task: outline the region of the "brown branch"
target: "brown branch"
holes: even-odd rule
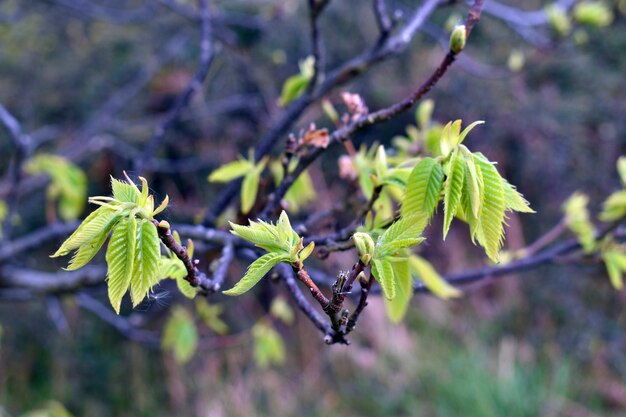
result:
[[[185,279],[191,286],[199,288],[208,293],[214,292],[219,288],[215,288],[215,284],[202,272],[197,268],[198,260],[190,258],[186,247],[180,244],[175,240],[168,222],[160,222],[152,218],[152,223],[157,227],[157,231],[160,239],[166,247],[176,255],[183,263],[187,271],[187,275]]]
[[[314,103],[335,88],[345,84],[361,75],[374,65],[383,61],[391,56],[398,54],[406,48],[417,30],[434,11],[439,4],[440,0],[426,0],[416,11],[403,29],[397,34],[388,38],[383,42],[378,42],[372,47],[327,74],[324,80],[315,91],[303,95],[290,104],[282,115],[258,141],[255,147],[255,157],[257,162],[270,152],[279,139],[283,137],[309,106]],[[206,213],[203,222],[204,226],[212,226],[221,213],[226,209],[234,197],[238,194],[241,184],[241,178],[231,182],[218,196],[213,204]]]
[[[454,61],[458,52],[449,50],[441,62],[431,75],[411,94],[400,102],[372,113],[363,116],[343,127],[334,131],[329,139],[331,144],[338,143],[348,140],[353,134],[365,128],[370,127],[389,120],[409,109],[432,89],[447,71]],[[273,194],[269,196],[267,205],[262,212],[259,218],[269,218],[276,208],[280,201],[301,173],[327,149],[321,148],[316,148],[309,154],[301,158],[300,162],[293,172],[285,176]],[[484,0],[475,0],[465,20],[466,36],[468,36],[479,19]]]

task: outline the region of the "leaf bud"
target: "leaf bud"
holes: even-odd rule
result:
[[[354,243],[356,248],[359,255],[360,260],[363,264],[368,265],[374,255],[375,247],[375,243],[371,236],[367,233],[361,232],[356,232],[352,237]]]
[[[464,49],[466,41],[467,34],[465,25],[457,25],[452,32],[450,38],[450,51],[456,54],[460,53]]]

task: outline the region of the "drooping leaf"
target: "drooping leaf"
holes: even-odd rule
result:
[[[392,262],[393,272],[394,277],[397,284],[396,289],[396,296],[392,299],[383,298],[387,315],[392,323],[398,323],[402,320],[406,313],[413,294],[413,288],[411,275],[408,261],[405,260],[400,262]]]
[[[131,298],[134,308],[143,300],[150,290],[158,281],[158,273],[160,257],[160,242],[156,226],[150,221],[146,219],[141,219],[137,225],[135,258],[133,264],[133,274],[130,289]]]
[[[433,158],[428,157],[421,160],[413,169],[408,179],[404,198],[401,209],[401,215],[407,217],[418,215],[422,216],[429,221],[438,204],[440,194],[444,176],[443,170],[440,164]]]
[[[232,296],[240,295],[248,291],[255,285],[275,266],[280,262],[289,261],[291,257],[287,254],[281,253],[274,253],[270,252],[262,256],[250,264],[244,277],[232,288],[222,293]]]
[[[468,195],[471,211],[465,214],[471,214],[474,218],[478,218],[483,200],[483,181],[481,173],[476,166],[473,155],[467,151],[465,155],[466,169],[465,175],[464,194]]]
[[[488,257],[494,262],[498,262],[498,254],[502,246],[504,237],[504,232],[505,212],[506,208],[504,198],[503,180],[494,165],[481,155],[477,154],[474,160],[481,173],[483,184],[483,203],[480,212],[480,223],[477,235],[479,243],[483,246]]]
[[[423,284],[435,295],[440,298],[445,299],[453,298],[461,296],[461,291],[455,288],[442,278],[428,261],[416,255],[411,255],[409,259],[411,268]]]
[[[79,269],[86,265],[98,252],[106,240],[110,232],[119,219],[119,216],[113,216],[103,228],[98,236],[93,238],[92,240],[80,246],[71,259],[69,264],[66,270],[70,271]]]
[[[466,163],[458,150],[453,152],[450,160],[449,171],[444,187],[444,213],[443,236],[444,240],[445,240],[452,221],[458,210],[462,195],[465,177]]]
[[[232,162],[222,166],[215,170],[209,175],[208,180],[210,182],[228,182],[232,180],[243,176],[247,174],[254,169],[254,165],[251,162],[244,159],[239,159],[239,160]]]
[[[119,314],[121,301],[123,296],[129,288],[133,272],[133,266],[135,255],[137,224],[136,220],[133,215],[129,217],[121,219],[114,228],[112,236],[107,249],[106,258],[108,270],[107,274],[108,292],[110,302],[117,314]]]
[[[530,206],[528,201],[524,198],[522,194],[518,192],[516,188],[507,181],[503,179],[504,194],[505,200],[505,205],[508,210],[526,213],[536,213]]]
[[[196,351],[198,343],[198,336],[197,329],[192,316],[188,310],[180,306],[177,306],[172,309],[172,313],[165,325],[161,342],[162,348],[166,351],[172,352],[176,361],[180,364],[185,364],[192,358]]]
[[[255,171],[252,171],[247,174],[244,177],[241,190],[241,212],[246,215],[252,208],[256,200],[260,178],[260,174]]]
[[[254,356],[256,364],[261,368],[265,369],[272,364],[281,365],[285,360],[285,348],[282,338],[279,333],[271,327],[268,323],[261,321],[252,327],[252,334],[254,342]]]
[[[623,274],[626,270],[626,254],[620,251],[616,250],[610,250],[602,253],[602,258],[605,264],[609,278],[611,283],[615,289],[620,290],[623,288]]]
[[[388,299],[391,300],[396,296],[396,282],[394,276],[394,272],[391,263],[387,260],[372,259],[372,273],[380,285],[383,291],[383,295]]]
[[[57,257],[66,255],[72,251],[98,238],[107,228],[111,223],[119,219],[119,212],[109,207],[103,206],[91,213],[79,226],[51,257]]]

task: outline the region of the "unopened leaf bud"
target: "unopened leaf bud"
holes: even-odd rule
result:
[[[465,25],[457,25],[452,32],[450,38],[450,49],[454,54],[458,54],[464,49],[466,41],[467,34]]]
[[[360,260],[363,264],[368,265],[374,255],[375,247],[375,243],[371,236],[367,233],[361,232],[356,232],[352,238],[360,258]]]

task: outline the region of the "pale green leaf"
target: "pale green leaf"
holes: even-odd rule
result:
[[[386,260],[372,259],[372,273],[380,285],[383,291],[383,295],[390,300],[394,299],[396,295],[396,283],[392,266],[390,262]]]
[[[256,200],[258,189],[260,177],[260,173],[254,170],[245,175],[243,181],[241,191],[241,212],[246,215],[252,208]]]
[[[303,262],[311,255],[313,251],[315,246],[315,242],[310,242],[307,246],[302,249],[298,254],[298,259],[302,262]]]
[[[402,320],[406,313],[413,294],[413,290],[412,279],[409,266],[408,261],[404,261],[400,262],[393,262],[392,264],[394,277],[397,284],[396,287],[396,296],[390,300],[384,297],[383,299],[387,315],[392,323],[398,323]]]
[[[242,177],[250,172],[254,169],[254,165],[250,162],[243,159],[241,159],[222,166],[212,172],[208,177],[208,181],[213,182],[228,182],[236,178]]]
[[[106,258],[108,270],[107,274],[108,292],[110,301],[115,311],[119,314],[121,301],[123,296],[129,288],[133,272],[133,266],[135,255],[137,223],[133,215],[119,221],[115,227],[106,253]]]
[[[422,241],[419,237],[425,226],[425,221],[423,217],[415,216],[411,216],[407,217],[402,217],[391,225],[383,234],[378,237],[375,256],[379,259],[396,251],[393,247],[394,242],[401,241],[408,241],[420,243]]]
[[[111,184],[113,195],[115,199],[121,202],[136,203],[139,195],[135,187],[124,181],[121,181],[111,177]]]
[[[181,364],[187,363],[192,358],[196,351],[198,343],[198,336],[197,329],[192,316],[189,311],[179,306],[172,308],[172,313],[165,325],[163,332],[161,344],[164,350],[173,353],[175,361]]]
[[[483,199],[483,184],[482,173],[477,169],[473,155],[468,151],[465,158],[466,166],[464,190],[464,193],[468,195],[471,206],[471,211],[465,214],[471,214],[474,218],[478,219]]]
[[[472,129],[478,125],[486,123],[483,121],[475,121],[464,129],[457,138],[456,145],[458,145],[462,143],[467,135]]]
[[[185,278],[187,273],[185,268],[185,274],[181,277],[182,276],[175,277],[176,283],[179,290],[186,298],[193,299],[197,296],[198,292],[197,288],[193,287]]]
[[[453,287],[445,280],[441,277],[430,263],[421,257],[413,255],[409,257],[410,266],[422,283],[435,295],[440,298],[445,299],[453,298],[461,296],[461,291]]]
[[[620,190],[610,195],[605,201],[603,205],[603,210],[599,216],[600,220],[605,221],[614,221],[623,218],[626,214],[626,190]]]
[[[512,185],[503,179],[504,194],[505,200],[505,205],[508,210],[526,213],[536,213],[530,206],[528,201],[524,198],[522,194],[517,191],[515,186]]]
[[[285,299],[281,297],[276,297],[272,302],[270,308],[270,312],[272,315],[288,325],[293,324],[295,317],[293,310],[285,300]]]
[[[376,256],[380,259],[394,254],[401,250],[416,246],[423,242],[426,238],[410,238],[404,239],[395,240],[382,246],[377,249]]]
[[[268,323],[261,321],[252,328],[252,333],[254,344],[254,358],[257,365],[261,368],[265,369],[272,364],[280,365],[284,362],[286,357],[285,348],[282,338],[279,333],[271,327]]]
[[[270,252],[289,252],[291,249],[290,242],[281,240],[276,226],[262,221],[256,222],[250,220],[250,226],[237,225],[231,222],[231,233],[260,247]]]
[[[401,215],[406,217],[418,215],[422,216],[428,222],[436,208],[439,200],[444,176],[443,170],[440,164],[433,158],[428,157],[421,160],[413,169],[408,179],[404,198],[401,209]]]
[[[209,304],[205,297],[196,299],[196,311],[206,326],[219,335],[224,335],[228,333],[228,326],[220,317],[223,311],[223,306],[219,304]]]
[[[588,198],[586,195],[576,192],[563,204],[562,208],[565,213],[566,221],[569,228],[577,237],[585,252],[588,253],[592,252],[595,248],[596,244],[595,239],[595,230],[593,224],[591,223],[589,213],[587,208]]]
[[[474,160],[481,173],[483,184],[483,203],[480,212],[479,218],[480,222],[477,236],[479,243],[483,246],[488,257],[494,262],[498,262],[498,254],[503,244],[504,234],[505,209],[503,181],[494,165],[478,154]]]
[[[119,214],[116,210],[104,206],[99,208],[90,214],[51,257],[63,256],[97,238],[109,227],[110,223],[119,220]]]
[[[619,252],[613,251],[608,251],[602,254],[602,255],[609,278],[611,283],[615,289],[620,290],[623,288],[623,273],[625,269],[623,267],[623,263],[626,262],[626,255]]]
[[[71,259],[67,268],[68,271],[76,270],[86,265],[98,252],[106,240],[111,230],[119,218],[114,216],[104,228],[99,235],[87,243],[83,244],[75,253]]]
[[[464,159],[458,150],[453,152],[450,160],[449,171],[444,187],[444,213],[443,238],[445,239],[449,230],[452,221],[458,210],[462,195],[465,176],[466,164]]]
[[[245,275],[233,288],[223,292],[224,294],[232,296],[240,295],[248,291],[255,285],[276,265],[281,262],[286,262],[290,260],[290,256],[282,253],[271,253],[271,252],[262,256],[256,260],[249,266]]]
[[[130,288],[131,299],[134,307],[141,303],[150,290],[158,281],[158,275],[160,255],[160,242],[156,226],[150,221],[146,219],[141,219],[137,225],[135,258],[133,264],[133,273]]]
[[[282,108],[287,105],[297,98],[303,94],[307,87],[310,81],[310,77],[300,74],[296,74],[288,78],[283,85],[281,96],[279,100],[279,104]]]
[[[626,156],[622,156],[618,158],[617,165],[617,170],[621,180],[623,186],[626,186]]]

